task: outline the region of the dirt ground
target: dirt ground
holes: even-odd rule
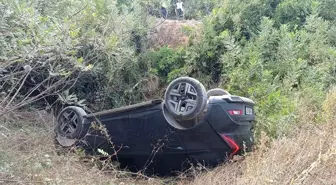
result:
[[[150,41],[150,46],[153,48],[158,48],[163,46],[167,46],[173,48],[175,48],[179,46],[184,46],[188,45],[192,38],[197,38],[197,36],[201,30],[201,23],[200,21],[192,20],[167,20],[161,19],[156,22],[156,25],[152,30]]]

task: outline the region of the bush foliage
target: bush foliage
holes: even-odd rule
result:
[[[155,18],[148,13],[148,5],[154,5],[159,8],[159,1],[145,1],[97,0],[73,1],[59,0],[55,1],[43,0],[15,1],[5,0],[0,3],[0,59],[2,67],[30,64],[37,74],[31,75],[31,79],[35,84],[46,83],[38,88],[40,93],[61,79],[74,79],[69,92],[59,91],[53,94],[56,98],[65,94],[75,94],[79,100],[84,99],[88,109],[95,111],[126,105],[144,100],[158,95],[156,88],[162,88],[174,78],[185,75],[197,78],[209,89],[217,86],[227,89],[233,94],[249,97],[256,101],[258,118],[257,133],[263,131],[274,137],[284,134],[297,118],[298,101],[305,99],[316,107],[320,107],[326,93],[336,82],[336,20],[335,12],[336,4],[334,0],[310,0],[306,1],[288,0],[225,0],[190,1],[186,2],[186,18],[202,18],[202,34],[186,47],[175,48],[163,47],[156,50],[152,49],[148,43],[151,29],[155,26]],[[7,87],[14,84],[9,81],[0,81],[0,90],[9,93]],[[147,86],[153,87],[151,93]],[[154,79],[160,79],[157,85]],[[62,98],[63,103],[67,98]]]

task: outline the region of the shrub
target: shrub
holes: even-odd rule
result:
[[[223,4],[215,10],[212,15],[205,19],[204,30],[201,41],[186,49],[187,58],[186,65],[191,66],[189,74],[203,80],[208,86],[220,86],[235,94],[250,97],[257,102],[256,108],[259,120],[257,130],[263,130],[272,137],[276,137],[286,133],[291,124],[295,124],[299,107],[299,100],[311,103],[312,119],[318,119],[315,110],[320,109],[323,95],[335,82],[335,51],[334,42],[329,30],[334,28],[332,22],[319,16],[319,4],[315,1],[284,1],[278,2],[254,1],[244,2],[232,0]],[[305,93],[309,93],[311,97],[301,98]]]
[[[68,86],[59,85],[47,94],[52,97],[46,102],[53,104],[64,90],[70,88],[70,94],[76,94],[79,100],[85,99],[88,108],[92,110],[100,110],[143,100],[141,89],[133,88],[139,81],[147,77],[146,73],[149,69],[146,63],[138,62],[139,54],[146,51],[145,37],[148,28],[152,26],[151,19],[144,13],[145,7],[141,6],[138,1],[130,2],[128,9],[118,8],[116,0],[101,0],[69,1],[61,0],[56,2],[40,1],[3,1],[0,5],[2,19],[0,25],[0,58],[1,66],[13,73],[21,69],[25,65],[30,65],[33,69],[28,79],[33,83],[23,92],[22,96],[36,88],[35,93],[42,92],[56,84],[62,79]],[[6,80],[6,89],[10,86],[14,87],[17,82],[9,84]],[[17,102],[26,99],[21,97]],[[1,92],[5,86],[1,85]],[[14,68],[7,67],[12,65]]]
[[[144,60],[148,61],[150,64],[151,68],[151,72],[155,75],[156,75],[161,79],[161,83],[164,84],[168,83],[171,79],[170,80],[171,76],[172,73],[176,73],[177,70],[182,68],[184,65],[184,58],[185,52],[183,48],[172,49],[167,47],[161,47],[158,51],[154,51],[154,50],[148,52],[144,58]]]

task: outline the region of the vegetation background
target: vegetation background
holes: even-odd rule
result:
[[[335,184],[336,159],[335,136],[333,124],[336,117],[336,0],[185,0],[185,21],[175,22],[174,1],[169,9],[169,20],[160,19],[160,0],[152,0],[0,0],[0,168],[0,182],[18,184],[111,184],[115,183],[154,184],[168,183],[181,184],[189,183],[198,184]],[[231,163],[205,173],[193,171],[191,181],[184,173],[177,179],[162,179],[137,176],[130,179],[130,174],[111,168],[99,170],[95,161],[84,163],[79,155],[58,156],[52,142],[52,117],[39,110],[47,110],[56,113],[62,106],[75,104],[84,107],[88,111],[97,111],[127,105],[162,96],[162,92],[169,81],[184,74],[198,79],[208,88],[221,87],[233,94],[249,97],[256,102],[257,120],[255,131],[258,144],[256,151],[246,155],[244,160]],[[152,38],[168,37],[164,43]],[[177,41],[171,41],[172,35],[177,37]],[[167,29],[176,30],[172,32],[161,32]]]

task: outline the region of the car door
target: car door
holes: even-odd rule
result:
[[[170,126],[164,117],[161,109],[162,105],[159,104],[152,107],[142,109],[132,112],[129,116],[129,125],[126,138],[126,142],[129,147],[130,154],[142,161],[144,166],[148,168],[152,166],[158,171],[163,171],[178,170],[181,168],[181,164],[186,158],[186,153],[184,144],[180,138],[177,130]]]

